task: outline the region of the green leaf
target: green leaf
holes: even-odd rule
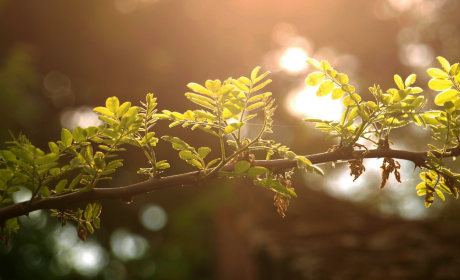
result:
[[[438,61],[446,72],[448,73],[450,71],[451,67],[449,62],[444,58],[440,56],[438,56],[437,59]]]
[[[6,150],[2,150],[1,152],[0,150],[0,154],[2,158],[6,161],[9,161],[16,160],[16,156],[10,151]]]
[[[199,157],[190,151],[186,150],[182,150],[181,152],[180,150],[179,156],[181,159],[186,160],[196,159],[197,161],[199,158]]]
[[[92,204],[88,204],[84,212],[85,221],[86,220],[90,220],[88,219],[92,218]]]
[[[445,102],[450,101],[454,101],[458,99],[459,93],[459,92],[453,89],[449,89],[438,94],[435,98],[435,104],[439,106],[442,106]]]
[[[124,102],[116,111],[116,115],[119,117],[123,116],[130,108],[131,106],[131,102]]]
[[[218,159],[215,159],[209,162],[206,166],[206,168],[210,168],[211,167],[219,161],[220,161],[220,158],[216,158]]]
[[[109,112],[115,113],[119,107],[119,101],[117,97],[114,96],[109,98],[106,101],[106,107],[111,111]]]
[[[247,172],[249,177],[256,178],[256,176],[258,176],[267,173],[269,170],[267,168],[259,166],[254,166],[256,167],[251,167]]]
[[[395,82],[400,90],[404,89],[405,88],[402,78],[398,75],[394,75],[394,78]]]
[[[186,162],[201,169],[203,168],[202,163],[195,159],[188,159],[190,160],[186,160]]]
[[[250,168],[251,164],[248,161],[242,160],[236,163],[234,167],[234,171],[238,173],[242,173],[246,171]]]
[[[59,153],[59,148],[57,144],[53,142],[49,142],[48,144],[51,152],[53,153],[57,153],[55,154]]]
[[[115,114],[111,112],[108,108],[104,107],[97,107],[93,109],[93,111],[101,114],[106,116],[114,118],[115,116]]]
[[[60,182],[56,185],[55,190],[57,194],[58,194],[62,193],[65,188],[65,185],[66,187],[68,180],[66,179],[62,179],[64,180],[58,181]]]
[[[12,199],[11,198],[7,198],[2,200],[2,204],[7,204],[12,202]]]
[[[63,128],[61,132],[61,140],[64,146],[67,147],[71,146],[73,138],[72,133],[67,129]]]
[[[234,123],[227,125],[225,129],[224,130],[224,135],[229,134],[239,129],[244,126],[245,123],[241,122],[237,122],[235,123]]]
[[[91,234],[93,234],[94,233],[94,229],[90,222],[87,222],[86,225],[86,227]]]
[[[213,93],[209,90],[198,84],[194,83],[189,83],[187,86],[194,91],[201,94],[206,95],[210,97],[214,97]]]
[[[100,218],[96,217],[98,218],[94,218],[93,220],[93,224],[96,229],[99,229],[100,227]]]
[[[7,193],[10,194],[21,190],[21,188],[17,186],[13,186],[15,187],[11,187],[7,189]]]
[[[161,139],[172,143],[173,144],[173,148],[177,150],[194,150],[194,148],[189,146],[187,143],[180,139],[176,137],[169,136],[165,135],[167,136],[162,136]]]
[[[200,147],[198,150],[199,157],[203,159],[209,154],[210,151],[211,153],[211,149],[208,147]]]
[[[428,86],[432,89],[438,91],[442,91],[451,88],[453,84],[452,81],[443,79],[441,79],[434,78],[429,81]]]
[[[334,87],[334,82],[332,81],[326,81],[322,83],[321,84],[319,87],[317,92],[316,93],[317,96],[320,97],[325,96],[331,93]]]
[[[43,197],[48,198],[50,196],[50,192],[48,187],[44,186],[43,185],[40,189],[40,192]]]
[[[59,154],[51,153],[37,158],[35,159],[35,163],[39,164],[43,164],[53,162],[59,159]]]
[[[306,85],[312,86],[316,86],[322,82],[324,81],[325,75],[323,72],[318,71],[310,74],[309,74],[305,81]]]
[[[131,106],[123,116],[121,122],[121,127],[126,128],[133,124],[136,119],[136,117],[138,113],[139,108],[137,106],[133,106],[132,108]]]
[[[73,132],[73,138],[76,143],[78,143],[84,141],[86,138],[86,131],[80,127],[76,127]]]
[[[103,116],[100,116],[97,118],[108,124],[115,125],[117,125],[119,122],[116,120]]]
[[[444,71],[438,68],[429,68],[427,71],[428,74],[433,78],[437,78],[444,79],[449,78],[449,74]]]

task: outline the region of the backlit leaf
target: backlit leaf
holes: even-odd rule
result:
[[[321,84],[318,89],[316,93],[317,96],[320,97],[325,96],[331,93],[334,87],[334,82],[330,81],[326,81],[322,83]]]
[[[194,83],[189,83],[187,86],[194,91],[198,93],[212,97],[213,97],[213,93],[209,90],[198,84]]]
[[[451,88],[453,84],[452,81],[443,79],[441,79],[434,78],[429,81],[428,86],[432,89],[438,91],[442,91]]]
[[[449,78],[449,74],[444,71],[438,68],[429,68],[427,71],[428,74],[433,78],[437,78],[444,79]]]
[[[398,75],[394,75],[394,78],[395,82],[400,90],[404,89],[405,88],[402,78]]]
[[[446,72],[448,73],[450,71],[451,67],[449,62],[444,58],[440,56],[438,56],[437,59],[438,61]]]
[[[316,86],[322,82],[324,81],[325,76],[323,72],[318,71],[310,74],[309,74],[307,78],[306,79],[305,83],[310,86]]]
[[[343,88],[334,88],[332,92],[332,99],[334,100],[342,98],[345,93],[346,92],[341,89]]]
[[[234,123],[227,125],[225,129],[224,130],[224,135],[229,134],[235,131],[244,126],[244,123],[242,122],[237,122],[235,123]]]
[[[406,78],[405,82],[405,86],[408,87],[414,83],[415,83],[416,79],[416,75],[414,74],[412,74]]]
[[[453,101],[457,100],[458,96],[459,96],[459,92],[453,89],[449,89],[438,94],[435,98],[435,104],[441,106],[446,102],[449,101]]]
[[[119,102],[118,98],[114,96],[115,97],[111,97],[106,100],[106,107],[111,111],[109,112],[115,113],[119,107]]]

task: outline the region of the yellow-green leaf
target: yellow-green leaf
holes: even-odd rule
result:
[[[226,85],[222,86],[216,93],[217,98],[218,97],[222,95],[226,94],[232,91],[235,87],[231,85]]]
[[[321,69],[321,63],[315,59],[311,58],[308,58],[307,60],[307,64],[308,63],[314,67],[318,69]]]
[[[209,90],[198,84],[194,83],[189,83],[187,86],[194,91],[198,93],[212,97],[213,97],[213,93]]]
[[[326,81],[322,83],[321,83],[316,94],[319,97],[325,96],[331,93],[334,87],[334,83],[331,81]]]
[[[444,71],[438,68],[429,68],[427,71],[428,74],[433,78],[437,78],[444,79],[449,78],[449,74]]]
[[[246,92],[250,92],[249,91],[248,87],[239,81],[234,79],[232,79],[232,84],[236,86],[236,87],[242,91]]]
[[[344,92],[341,88],[334,88],[332,92],[332,98],[333,100],[340,99],[345,94],[345,90]]]
[[[448,73],[450,71],[451,67],[449,62],[444,58],[440,56],[438,56],[437,59],[438,61],[446,72]]]
[[[340,73],[340,74],[337,75],[335,79],[338,81],[336,82],[338,82],[343,85],[343,84],[347,84],[349,81],[349,79],[347,75],[345,74]]]
[[[116,112],[116,115],[119,117],[123,115],[128,111],[131,106],[131,102],[125,102],[120,106],[119,107]]]
[[[190,99],[194,98],[195,99],[201,100],[209,103],[212,104],[214,103],[214,100],[210,98],[197,94],[193,93],[185,93],[185,96]]]
[[[242,173],[246,171],[250,168],[251,164],[248,161],[242,160],[236,163],[234,167],[234,171],[238,173]]]
[[[262,67],[258,66],[256,67],[255,67],[251,73],[251,80],[255,80],[257,77],[258,73],[261,68]]]
[[[327,70],[331,70],[331,67],[329,63],[327,62],[329,61],[323,61],[325,60],[321,61],[321,69],[326,72]]]
[[[342,85],[342,88],[345,92],[352,93],[355,91],[355,88],[352,86],[348,84],[344,85]]]
[[[235,123],[234,123],[227,125],[225,129],[224,130],[224,135],[229,134],[235,131],[244,126],[244,123],[242,122],[237,122]]]
[[[114,113],[111,112],[108,108],[104,107],[97,107],[93,109],[93,111],[99,113],[113,118],[114,117],[115,117]]]
[[[248,107],[247,107],[246,111],[250,111],[265,105],[265,102],[257,102],[259,103],[255,103],[251,105]]]
[[[451,88],[453,84],[452,81],[443,79],[441,79],[434,78],[429,81],[428,86],[432,89],[438,91],[442,91]]]
[[[106,107],[111,111],[109,112],[115,113],[119,107],[119,102],[118,98],[114,96],[115,97],[111,97],[106,100]]]
[[[306,79],[305,83],[310,86],[316,86],[322,82],[323,82],[325,77],[324,73],[323,73],[319,71],[309,74],[307,78]]]
[[[361,102],[361,97],[357,94],[352,94],[353,98],[353,100],[350,96],[346,96],[343,100],[343,105],[346,107],[354,105],[356,103],[355,100],[359,102],[360,100]]]
[[[416,79],[416,75],[414,74],[412,74],[406,78],[405,82],[405,86],[408,87],[414,83],[415,83]]]
[[[398,75],[394,75],[394,79],[396,84],[397,84],[398,88],[401,89],[401,90],[405,88],[402,78]]]
[[[459,96],[459,92],[453,89],[449,89],[438,94],[435,98],[435,104],[439,106],[445,105],[443,104],[448,101],[453,101],[457,100],[458,96]]]
[[[399,90],[394,94],[393,99],[396,102],[404,100],[409,93],[410,91],[410,89],[401,89],[403,90]]]

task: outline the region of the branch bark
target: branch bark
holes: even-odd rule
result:
[[[45,199],[36,199],[30,206],[26,208],[28,201],[11,205],[0,209],[0,224],[9,219],[23,215],[27,215],[31,212],[43,209],[66,209],[73,206],[100,200],[114,200],[119,199],[129,202],[135,196],[166,188],[188,185],[197,185],[200,177],[204,175],[203,172],[191,172],[160,178],[155,178],[139,183],[117,188],[96,188],[88,192],[75,192]],[[429,159],[426,152],[414,152],[402,150],[382,149],[369,150],[364,158],[393,158],[411,161],[418,167],[423,167]],[[335,151],[337,152],[323,153],[306,156],[313,164],[319,164],[338,161],[346,161],[354,159],[353,155]],[[260,160],[256,162],[256,166],[262,166],[267,168],[286,169],[296,167],[297,162],[285,159],[278,159],[276,160]],[[460,147],[447,150],[452,153],[446,157],[460,156]],[[221,171],[232,171],[235,164],[230,164],[223,167]],[[206,180],[217,178],[219,174],[215,174]],[[440,157],[439,152],[431,151],[435,156]],[[364,151],[355,151],[356,155],[361,155]]]

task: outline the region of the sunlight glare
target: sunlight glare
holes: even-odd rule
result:
[[[304,117],[317,118],[327,120],[338,120],[341,116],[343,111],[342,100],[332,100],[330,96],[322,97],[317,97],[316,92],[318,87],[307,87],[303,89],[293,92],[288,99],[288,104],[290,112],[296,115]]]
[[[295,73],[300,72],[306,69],[307,65],[306,59],[308,58],[307,53],[302,48],[296,47],[291,47],[286,49],[286,50],[281,57],[280,62],[280,67],[292,73]]]

